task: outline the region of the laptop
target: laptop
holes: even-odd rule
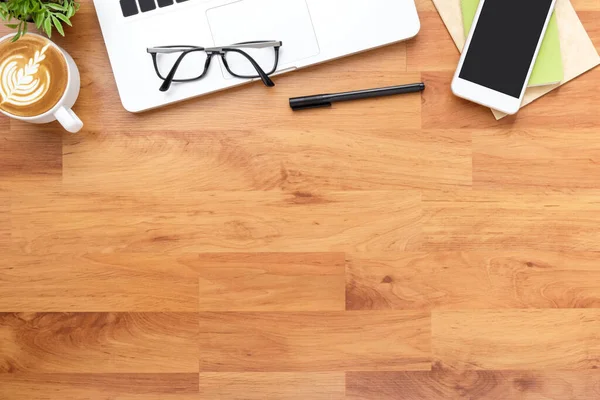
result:
[[[248,83],[257,79],[240,78],[230,74],[217,56],[204,78],[193,82],[176,83],[166,92],[159,91],[162,81],[157,75],[148,48],[160,46],[187,45],[207,47],[224,46],[242,42],[266,40],[282,41],[278,66],[274,75],[290,72],[305,67],[412,38],[419,32],[420,24],[414,0],[94,0],[95,6],[123,106],[129,112],[139,112]]]

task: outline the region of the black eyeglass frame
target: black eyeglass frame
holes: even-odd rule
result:
[[[206,48],[195,46],[183,45],[163,46],[148,48],[147,51],[152,57],[155,71],[157,76],[164,81],[159,90],[164,92],[168,90],[173,82],[190,82],[202,79],[207,73],[211,63],[212,57],[216,55],[220,56],[227,71],[233,76],[244,79],[254,79],[260,77],[265,86],[271,87],[275,86],[274,82],[270,79],[269,75],[273,74],[277,69],[279,61],[279,53],[280,47],[284,44],[280,41],[249,41],[226,46]],[[186,79],[174,79],[176,72],[185,56],[191,53],[200,51],[205,52],[207,56],[203,72],[197,77]],[[274,47],[275,59],[274,65],[271,71],[265,72],[255,60],[248,54],[241,49],[247,48],[266,48],[269,47]],[[227,52],[234,52],[240,54],[246,58],[257,71],[257,75],[242,75],[234,73],[231,69],[226,59]],[[157,59],[157,54],[163,54],[176,53],[181,52],[170,71],[166,77],[162,76],[159,69]]]

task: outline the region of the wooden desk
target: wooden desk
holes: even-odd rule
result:
[[[70,136],[54,125],[40,127],[0,118],[0,311],[21,312],[0,314],[0,399],[314,399],[600,399],[600,69],[594,70],[522,111],[519,116],[496,122],[488,110],[452,97],[448,85],[459,56],[430,0],[418,0],[423,29],[415,40],[277,78],[273,91],[256,84],[138,116],[126,113],[120,105],[91,1],[86,0],[66,39],[57,40],[80,64],[83,86],[76,110],[87,125],[82,133]],[[426,93],[336,105],[333,109],[291,113],[286,103],[289,96],[422,81],[428,85]],[[596,45],[600,47],[600,5],[597,0],[575,0],[575,4]]]

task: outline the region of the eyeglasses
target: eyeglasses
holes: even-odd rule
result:
[[[147,52],[152,56],[155,70],[158,76],[163,82],[159,90],[164,92],[168,90],[173,82],[189,82],[201,79],[207,74],[213,56],[220,56],[225,67],[232,76],[249,79],[260,78],[266,86],[271,87],[275,85],[269,76],[276,71],[279,60],[279,50],[282,45],[281,41],[253,41],[234,44],[227,46],[206,48],[202,47],[181,45],[175,46],[164,46],[148,48]]]

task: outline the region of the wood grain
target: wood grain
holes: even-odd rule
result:
[[[32,183],[36,182],[60,181],[62,166],[62,139],[58,127],[49,127],[45,126],[41,129],[28,123],[18,132],[7,128],[2,130],[2,144],[0,148],[0,157],[2,164],[0,171],[0,179],[15,180],[23,181]]]
[[[233,254],[223,253],[194,255],[184,258],[185,264],[197,272],[199,280],[199,311],[340,311],[345,309],[345,258],[343,253],[237,253]]]
[[[405,400],[593,400],[600,398],[600,267],[599,68],[581,77],[512,116],[497,122],[488,109],[453,97],[449,86],[459,55],[431,0],[416,0],[423,28],[415,39],[274,78],[277,87],[268,89],[258,83],[141,114],[130,114],[122,108],[92,1],[81,0],[81,8],[63,37],[52,38],[72,55],[81,70],[81,94],[74,108],[86,124],[78,135],[66,134],[58,124],[32,125],[0,116],[0,399],[14,400],[264,400]],[[328,110],[290,111],[288,97],[418,82],[427,84],[424,93],[338,104]],[[600,50],[600,3],[596,0],[571,1],[596,47]],[[1,25],[0,36],[10,31]]]
[[[306,399],[317,400],[343,400],[345,396],[345,377],[343,372],[289,373],[200,373],[200,386],[198,399],[207,400],[213,399],[252,400],[275,399],[282,400],[302,400]]]
[[[600,307],[600,267],[597,253],[565,253],[530,251],[510,251],[478,252],[461,252],[405,253],[398,255],[356,254],[348,263],[347,275],[346,308],[352,310],[395,309],[399,310],[480,309],[556,308],[587,308]]]
[[[516,129],[511,131],[489,130],[480,130],[472,134],[473,152],[473,185],[479,188],[512,188],[516,189],[545,188],[568,189],[595,189],[600,178],[600,170],[598,166],[600,159],[600,149],[591,138],[596,134],[596,130],[536,129],[523,130]]]
[[[198,365],[197,335],[198,331],[198,319],[196,313],[1,313],[0,318],[0,341],[3,350],[0,354],[0,372],[93,373],[176,373],[197,371]]]
[[[10,127],[10,119],[6,118],[2,115],[2,116],[0,119],[0,132],[2,132],[4,133],[9,131]]]
[[[430,129],[466,128],[477,129],[488,128],[523,129],[544,128],[549,127],[567,129],[592,129],[600,124],[600,118],[595,111],[600,107],[600,101],[596,93],[595,84],[600,77],[600,69],[596,69],[579,77],[576,81],[570,82],[540,99],[535,101],[535,105],[527,106],[516,115],[507,117],[499,121],[489,118],[490,110],[486,108],[456,97],[451,93],[450,85],[454,71],[440,72],[426,72],[422,74],[424,81],[428,82],[428,88],[423,95],[422,118],[423,128]],[[584,98],[587,106],[574,108],[568,104],[579,104]]]
[[[600,49],[600,25],[595,20],[600,14],[596,3],[595,9],[592,3],[595,0],[583,0],[583,3],[577,13],[581,20],[592,41],[595,45],[596,49]]]
[[[144,254],[85,254],[81,256],[65,255],[34,256],[15,253],[10,255],[0,267],[0,311],[54,312],[63,311],[95,312],[110,311],[198,311],[198,276],[193,270],[173,257],[163,257]]]
[[[346,376],[346,398],[352,400],[455,400],[467,398],[471,400],[495,400],[516,399],[539,400],[594,399],[600,397],[600,373],[593,371],[470,371],[459,372],[436,367],[432,372],[349,372]]]
[[[144,193],[160,186],[164,191],[217,190],[283,190],[292,192],[407,189],[441,190],[456,186],[469,187],[472,180],[471,133],[458,130],[428,131],[411,129],[350,132],[345,129],[336,130],[308,129],[245,130],[238,126],[238,130],[210,131],[149,132],[143,135],[121,132],[67,140],[65,144],[63,187],[76,190],[121,193]],[[108,161],[106,154],[112,154]]]
[[[117,311],[134,311],[138,312],[161,311],[299,311],[344,310],[345,298],[345,258],[343,253],[234,253],[188,254],[177,257],[125,253],[113,254],[92,253],[78,256],[49,255],[45,256],[10,254],[9,260],[0,265],[0,311]]]
[[[420,15],[422,12],[431,11],[435,11],[435,7],[431,0],[415,0],[415,3],[417,7],[417,9]]]
[[[407,42],[407,71],[442,71],[446,70],[454,72],[460,56],[456,49],[446,28],[435,9],[420,10],[427,7],[419,5],[419,13],[421,24],[421,30],[417,36],[412,40]]]
[[[95,81],[104,87],[100,99],[103,112],[113,117],[103,121],[97,126],[89,127],[89,134],[98,131],[145,133],[155,131],[235,131],[240,129],[261,131],[285,127],[303,130],[319,129],[325,131],[376,131],[395,126],[416,129],[420,128],[419,116],[421,109],[420,95],[416,94],[391,98],[391,104],[382,98],[334,105],[333,108],[338,117],[333,120],[328,113],[318,109],[295,114],[289,107],[289,97],[300,96],[323,92],[337,92],[350,89],[390,86],[405,83],[413,83],[419,80],[419,72],[406,72],[406,46],[402,43],[375,53],[359,54],[340,61],[339,68],[331,64],[319,65],[274,78],[275,87],[268,89],[259,82],[219,93],[191,100],[144,114],[131,114],[125,111],[121,105],[116,90],[105,90],[114,84],[114,79],[108,74],[94,75]],[[369,117],[371,124],[355,125],[355,119]],[[268,117],[257,111],[257,104],[261,108],[270,110]],[[389,112],[388,104],[393,106],[394,113]],[[235,108],[235,118],[230,117]],[[81,136],[87,137],[85,130]],[[231,112],[218,112],[226,109]]]
[[[489,109],[454,96],[451,91],[450,86],[454,72],[450,70],[443,70],[441,71],[427,71],[422,73],[422,79],[427,85],[427,89],[423,92],[422,99],[422,105],[421,120],[423,129],[472,129],[476,128],[480,129],[496,127],[508,121],[514,122],[517,117],[507,117],[500,121],[495,121]]]
[[[185,373],[139,374],[121,373],[103,374],[75,373],[71,374],[57,373],[46,374],[36,373],[13,373],[11,374],[0,374],[0,397],[4,400],[19,400],[23,399],[36,400],[60,399],[67,400],[113,399],[126,395],[157,396],[166,396],[170,394],[194,394],[198,393],[199,377],[197,373]]]
[[[596,190],[575,192],[527,191],[512,192],[508,191],[480,190],[464,191],[460,190],[446,193],[433,193],[426,196],[424,203],[423,248],[429,250],[493,250],[504,249],[564,251],[599,251],[600,237],[597,228],[600,217],[600,192]]]
[[[563,310],[476,310],[437,311],[432,314],[432,350],[435,361],[443,365],[460,370],[483,370],[596,369],[600,368],[600,346],[598,340],[600,329],[600,309],[565,309]]]
[[[372,312],[268,313],[200,313],[200,371],[235,372],[250,371],[257,372],[372,370],[386,369],[395,370],[427,370],[430,366],[430,336],[429,315],[421,312],[403,311]]]
[[[408,248],[419,244],[421,211],[420,194],[416,192],[372,192],[372,197],[366,198],[361,192],[292,192],[202,192],[192,193],[178,192],[163,196],[159,194],[138,196],[114,196],[109,194],[49,191],[19,195],[12,206],[13,241],[25,252],[43,254],[59,252],[114,252],[119,251],[142,252],[149,251],[161,253],[255,251],[285,251],[291,248],[297,251],[343,251],[347,249],[374,249],[390,251]]]
[[[11,230],[10,207],[10,196],[7,190],[3,189],[0,185],[0,250],[7,251],[11,245]]]
[[[578,12],[578,16],[582,14],[586,11],[599,11],[598,6],[597,0],[573,0],[572,3],[574,7]]]

